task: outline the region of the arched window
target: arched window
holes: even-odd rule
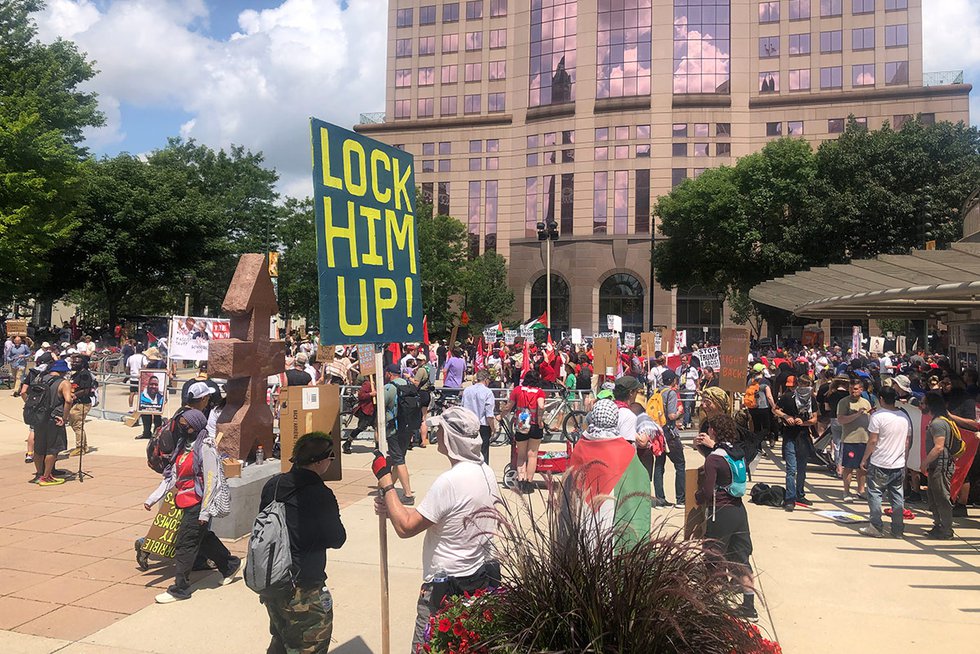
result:
[[[568,312],[569,290],[566,281],[559,275],[552,273],[551,302],[552,315],[548,319],[553,332],[553,336],[557,338],[561,331],[569,331]],[[529,318],[536,318],[546,311],[547,299],[546,276],[542,275],[533,282],[531,289],[531,308]]]
[[[625,273],[616,273],[607,278],[599,288],[599,331],[606,331],[607,315],[621,315],[624,332],[638,333],[643,331],[643,292],[642,285],[636,277]]]
[[[716,343],[720,341],[720,327],[722,311],[722,303],[717,293],[713,293],[700,286],[696,286],[686,289],[678,289],[676,306],[677,312],[677,330],[688,330],[687,339],[688,343],[700,342],[706,339]]]

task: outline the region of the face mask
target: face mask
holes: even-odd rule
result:
[[[811,389],[808,387],[797,387],[795,390],[796,397],[801,400],[806,398],[811,395]]]

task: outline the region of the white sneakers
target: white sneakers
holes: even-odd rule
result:
[[[181,598],[176,597],[172,595],[168,592],[164,592],[157,595],[155,598],[156,603],[163,604],[173,603],[181,600]]]

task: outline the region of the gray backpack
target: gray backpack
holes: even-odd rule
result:
[[[278,500],[278,487],[282,475],[278,476],[273,501],[259,512],[254,522],[248,546],[244,577],[247,587],[264,597],[282,597],[293,593],[296,571],[292,560],[290,538],[286,521],[286,506],[283,500]]]

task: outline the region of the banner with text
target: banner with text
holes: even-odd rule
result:
[[[716,345],[715,347],[703,348],[696,353],[700,361],[702,367],[710,367],[713,371],[718,372],[720,368],[720,354],[719,349]]]
[[[208,359],[209,342],[213,340],[222,340],[230,337],[230,320],[201,317],[195,317],[173,316],[171,320],[169,350],[169,359],[174,360],[181,360],[204,361]]]
[[[746,379],[750,340],[749,330],[738,328],[723,328],[722,333],[720,352],[720,386],[726,391],[732,393],[743,393],[746,389]]]
[[[409,153],[342,128],[313,118],[311,124],[313,155],[313,180],[318,261],[321,340],[330,343],[417,342],[421,335],[422,313],[415,214],[414,158]]]

